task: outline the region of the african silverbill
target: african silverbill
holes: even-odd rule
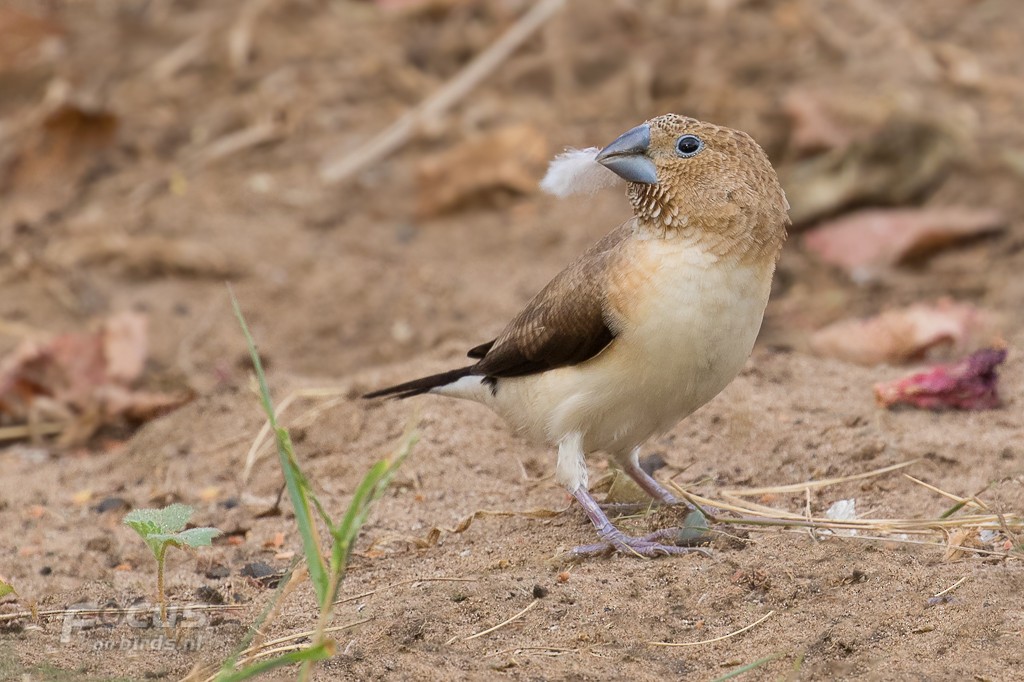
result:
[[[625,180],[634,216],[576,259],[543,288],[495,339],[469,350],[473,364],[370,393],[365,396],[407,398],[427,393],[476,401],[499,413],[520,436],[557,446],[556,479],[578,500],[603,542],[574,549],[580,557],[611,550],[647,557],[685,553],[695,548],[665,544],[666,532],[632,538],[616,528],[588,490],[587,454],[606,451],[637,484],[656,501],[673,505],[678,499],[638,466],[638,449],[648,438],[668,430],[717,395],[736,376],[748,358],[762,322],[774,272],[789,224],[787,200],[764,150],[746,133],[669,113],[630,129],[592,159]]]

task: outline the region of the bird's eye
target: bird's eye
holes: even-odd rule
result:
[[[700,152],[704,147],[703,141],[697,136],[690,134],[680,136],[676,143],[676,149],[677,153],[680,157],[687,158],[694,156]]]

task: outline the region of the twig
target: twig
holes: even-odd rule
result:
[[[18,440],[35,436],[51,435],[60,433],[66,429],[68,424],[64,422],[41,422],[39,423],[33,423],[3,427],[0,427],[0,442],[12,440]]]
[[[469,93],[511,55],[514,51],[563,7],[566,0],[540,0],[494,43],[465,66],[459,74],[409,112],[405,114],[389,127],[353,151],[326,161],[320,168],[320,179],[327,184],[336,184],[351,177],[367,166],[391,154],[414,136],[423,122],[436,118]]]
[[[306,631],[273,640],[265,643],[257,651],[255,647],[245,650],[254,652],[236,661],[235,666],[236,670],[242,668],[247,664],[272,655],[299,650],[311,645],[303,643],[284,644],[285,643],[313,635],[316,631]],[[373,618],[367,618],[362,620],[328,628],[324,632],[334,632],[349,629],[373,620]],[[219,669],[203,679],[203,682],[216,682],[222,671]],[[197,678],[192,674],[184,678],[183,682]],[[212,668],[204,668],[199,674],[203,674]],[[275,646],[282,643],[284,646]]]
[[[0,622],[5,622],[22,618],[29,618],[35,620],[46,617],[57,616],[65,617],[69,615],[86,616],[139,615],[147,613],[158,614],[159,607],[141,607],[117,608],[97,607],[95,608],[79,608],[56,609],[40,611],[23,611],[0,614]],[[246,608],[240,605],[217,605],[196,604],[176,606],[172,605],[167,608],[168,614],[187,613],[202,611],[235,611]]]
[[[529,605],[516,614],[502,622],[490,628],[472,635],[462,638],[462,641],[469,641],[496,631],[501,628],[506,626],[523,616],[532,609],[537,606],[540,600],[534,599]],[[449,645],[460,639],[457,635],[447,641],[445,645]]]
[[[545,652],[552,652],[548,655],[557,656],[569,653],[579,653],[579,649],[565,648],[549,646],[523,646],[521,647],[515,647],[502,650],[488,654],[483,658],[490,658],[506,654],[517,654],[530,651]]]
[[[236,71],[242,69],[249,63],[252,53],[253,37],[256,23],[273,0],[249,0],[240,13],[236,21],[227,33],[227,42],[229,58],[232,66]]]
[[[960,505],[968,505],[973,506],[983,511],[989,510],[975,498],[964,498],[940,489],[937,487],[904,473],[903,476],[915,483],[924,487],[929,490],[949,499]]]
[[[940,597],[952,591],[968,580],[969,576],[964,576],[959,580],[952,585],[934,595],[933,595],[932,599]]]
[[[253,147],[275,141],[283,137],[285,131],[282,123],[274,120],[265,120],[242,129],[222,136],[195,154],[190,160],[190,165],[194,167],[201,167],[206,166]]]
[[[200,59],[206,54],[210,38],[210,31],[203,31],[183,43],[169,52],[152,65],[151,70],[152,76],[157,80],[169,80],[196,61]]]
[[[316,630],[302,631],[304,632],[295,633],[264,642],[257,646],[253,646],[241,651],[242,655],[249,654],[261,655],[261,653],[285,643],[290,642],[307,637],[311,637],[316,634]],[[324,634],[350,629],[359,625],[366,623],[374,619],[372,617],[323,629]]]
[[[726,490],[722,492],[742,497],[763,495],[773,493],[777,494],[802,492],[806,489],[816,489],[842,483],[873,477],[908,467],[920,461],[916,459],[850,476],[824,479],[781,486],[772,486],[739,490]]]
[[[285,397],[277,406],[275,410],[275,417],[280,420],[283,414],[293,403],[302,398],[336,398],[325,407],[321,406],[319,410],[315,408],[290,423],[293,427],[298,420],[311,414],[318,416],[323,410],[328,409],[338,403],[338,399],[347,395],[349,389],[338,387],[326,387],[324,388],[313,388],[296,390]],[[265,450],[264,446],[270,444],[271,429],[269,421],[265,421],[248,452],[242,474],[242,482],[246,483],[261,453]]]
[[[371,596],[380,592],[411,584],[426,582],[476,582],[477,578],[443,577],[431,577],[429,578],[418,578],[401,581],[390,585],[372,590],[359,594],[339,599],[334,602],[333,605],[338,605]]]
[[[728,639],[748,631],[760,624],[776,613],[773,609],[756,621],[738,630],[716,638],[694,642],[672,643],[674,642],[648,642],[650,646],[673,647],[682,647],[703,645],[714,643]]]

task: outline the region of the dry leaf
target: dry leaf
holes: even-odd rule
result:
[[[41,58],[57,52],[65,32],[58,23],[7,7],[0,7],[0,73],[31,66]]]
[[[874,388],[877,402],[888,409],[899,404],[923,409],[938,410],[948,409],[975,410],[993,409],[1002,405],[997,390],[997,366],[1005,361],[1007,350],[990,348],[978,351],[956,363],[939,365],[929,370],[913,374],[898,380],[876,384]]]
[[[65,103],[52,111],[42,119],[41,124],[25,133],[19,141],[20,147],[0,178],[0,192],[9,195],[1,206],[7,222],[17,221],[34,223],[62,209],[78,195],[85,179],[91,170],[104,163],[104,154],[114,143],[119,125],[118,117],[108,111],[88,109],[71,103]]]
[[[915,119],[897,113],[846,146],[796,162],[779,170],[791,205],[790,218],[798,228],[856,205],[905,205],[915,200],[936,183],[964,152],[959,132],[947,123]]]
[[[465,204],[500,191],[524,194],[537,190],[540,172],[547,160],[547,141],[540,132],[528,125],[514,125],[474,137],[449,150],[423,160],[417,169],[418,183],[418,213],[422,216],[431,216],[456,209]]]
[[[961,240],[1000,229],[1005,223],[999,211],[964,207],[941,207],[921,209],[862,210],[823,224],[804,237],[804,246],[823,261],[839,267],[855,278],[869,277],[875,271],[917,258],[943,247]]]
[[[108,318],[95,331],[63,334],[48,340],[26,340],[0,363],[0,413],[20,423],[45,416],[69,422],[62,438],[64,445],[85,440],[104,424],[124,418],[134,421],[144,421],[186,402],[187,396],[133,390],[131,384],[141,375],[147,353],[146,320],[138,313],[124,312]]]
[[[939,346],[950,348],[961,354],[989,330],[992,316],[968,303],[957,303],[949,299],[941,299],[933,303],[920,303],[904,308],[887,311],[867,319],[842,320],[817,331],[810,337],[810,347],[816,354],[866,366],[903,363],[922,359],[931,350]]]
[[[68,241],[57,242],[47,252],[48,259],[61,268],[71,268],[84,265],[111,263],[121,268],[126,275],[141,278],[150,278],[172,275],[219,279],[241,275],[245,270],[239,262],[208,243],[178,239],[171,239],[155,235],[130,237],[116,234],[105,234]]]

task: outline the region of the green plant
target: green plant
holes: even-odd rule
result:
[[[269,606],[234,654],[224,662],[216,679],[220,682],[238,682],[286,665],[300,663],[299,680],[308,679],[313,663],[330,657],[335,651],[335,642],[326,636],[337,591],[345,575],[352,548],[372,506],[384,493],[397,469],[412,450],[417,440],[416,432],[408,431],[392,457],[378,461],[365,475],[357,487],[340,523],[335,523],[315,495],[309,482],[299,467],[289,432],[278,424],[264,370],[254,341],[233,291],[231,297],[234,312],[245,337],[258,384],[261,404],[275,437],[281,468],[302,541],[307,571],[315,592],[319,609],[318,623],[311,642],[307,647],[236,669],[243,650],[249,646],[275,606],[276,601]],[[316,520],[317,515],[327,530],[331,541],[325,554]]]
[[[166,622],[166,598],[164,588],[164,571],[166,552],[169,547],[188,548],[196,548],[210,545],[213,538],[222,533],[217,528],[208,527],[184,529],[194,511],[191,507],[181,504],[173,504],[162,509],[137,509],[126,515],[123,521],[140,535],[152,552],[157,562],[157,586],[161,620]]]
[[[17,594],[16,590],[11,584],[7,582],[0,578],[0,599],[10,594]]]

